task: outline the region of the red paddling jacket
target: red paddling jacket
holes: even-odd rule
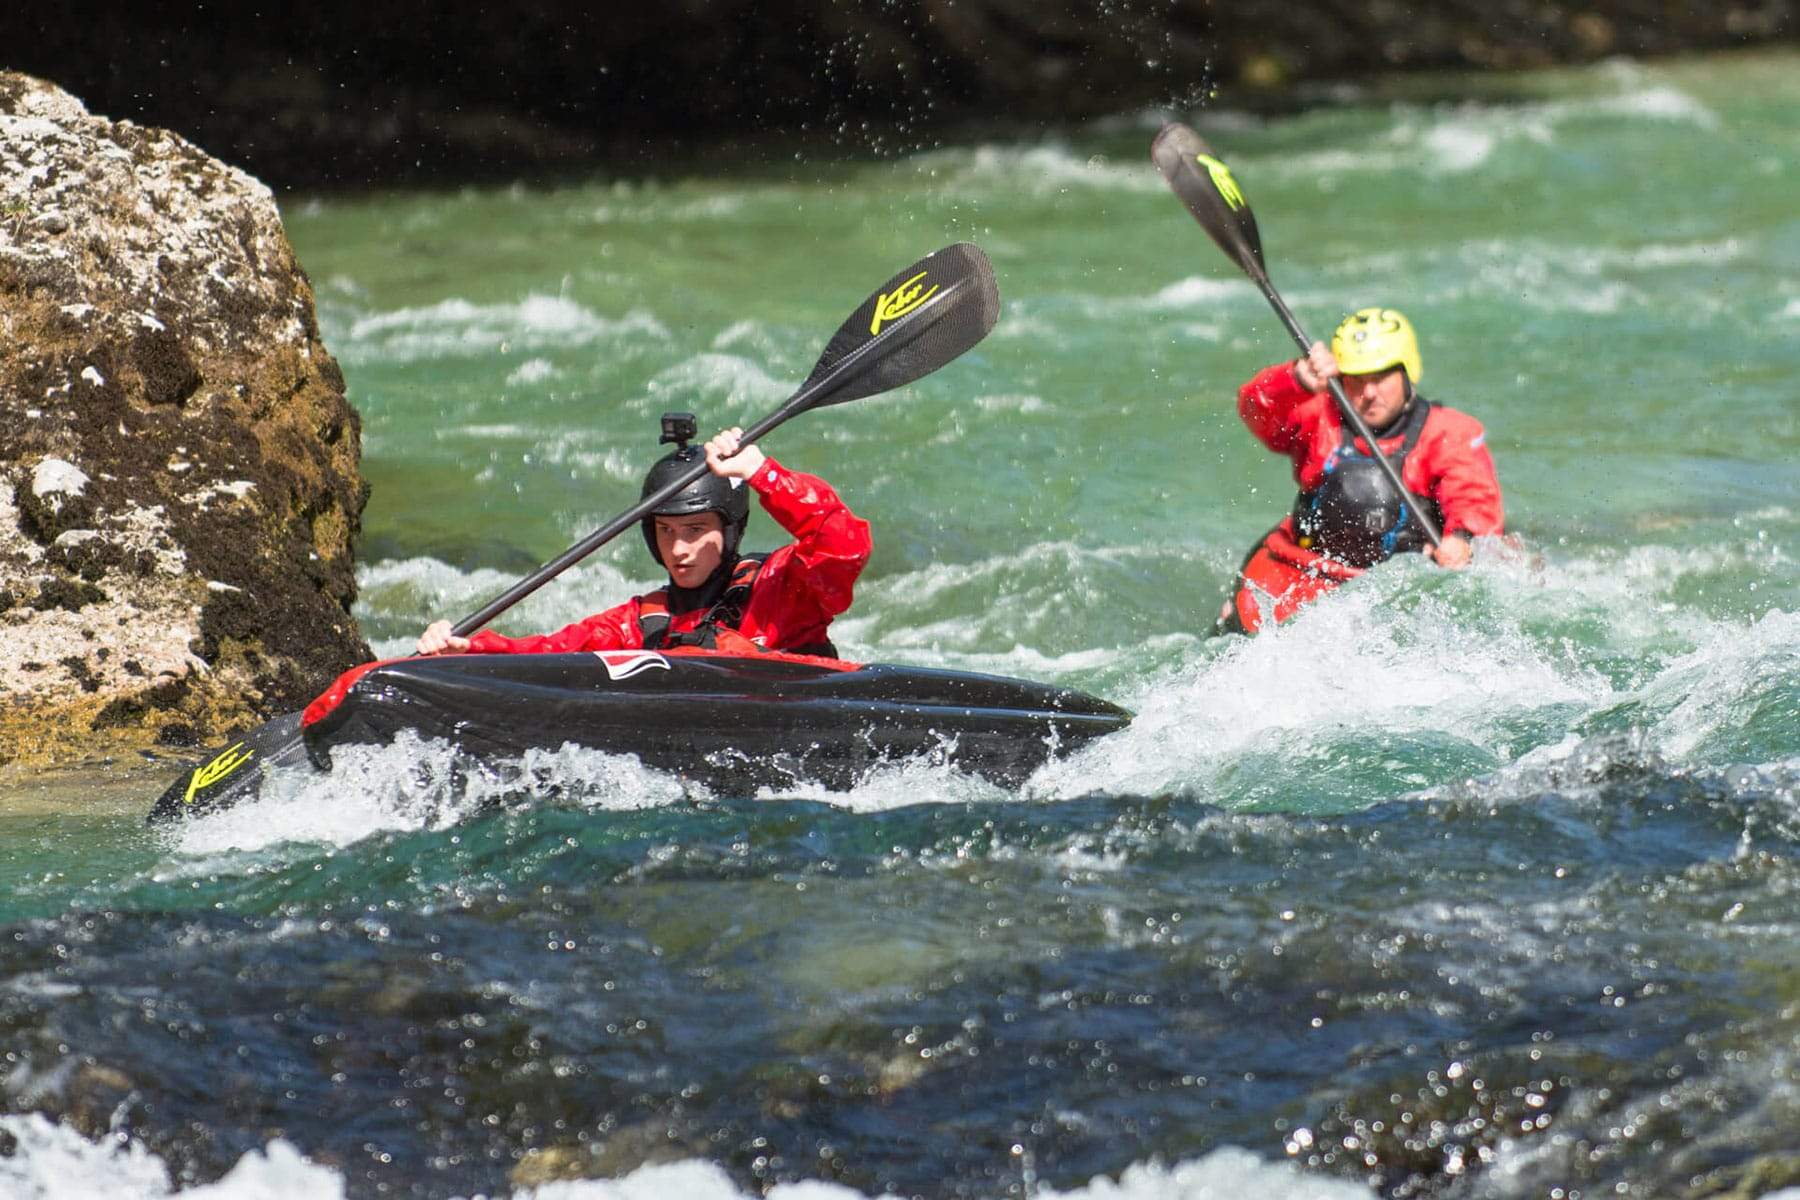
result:
[[[1409,491],[1435,503],[1441,516],[1443,532],[1479,536],[1503,533],[1504,516],[1500,486],[1482,425],[1471,415],[1433,404],[1416,445],[1407,453],[1401,475]],[[1344,445],[1346,427],[1329,392],[1307,392],[1297,380],[1292,362],[1264,368],[1239,390],[1239,412],[1246,425],[1270,450],[1290,456],[1294,464],[1294,477],[1303,493],[1317,488],[1323,479],[1326,461]],[[1383,454],[1398,451],[1404,434],[1399,431],[1378,440]],[[1360,454],[1370,453],[1359,437],[1353,445]]]
[[[749,481],[765,509],[796,541],[759,560],[750,555],[740,559],[721,604],[670,613],[668,588],[639,596],[549,634],[514,639],[485,629],[469,638],[471,653],[553,653],[645,648],[647,617],[651,637],[659,646],[714,622],[736,632],[720,637],[720,646],[737,645],[739,636],[751,644],[743,648],[807,653],[829,648],[827,630],[832,619],[851,605],[854,583],[872,553],[869,525],[850,511],[824,479],[786,469],[769,457]]]
[[[1387,436],[1377,438],[1379,452],[1394,461],[1409,492],[1433,506],[1443,535],[1483,536],[1503,533],[1504,515],[1500,486],[1481,423],[1465,413],[1439,405],[1427,405],[1422,420],[1400,420]],[[1264,368],[1239,390],[1239,412],[1246,425],[1270,450],[1289,456],[1303,500],[1322,486],[1328,470],[1345,454],[1370,456],[1370,446],[1350,434],[1329,392],[1309,392],[1298,382],[1292,362]],[[1232,605],[1242,626],[1253,632],[1261,619],[1250,592],[1253,585],[1275,600],[1275,618],[1282,621],[1311,597],[1361,573],[1364,568],[1319,553],[1300,535],[1291,512],[1249,555]]]

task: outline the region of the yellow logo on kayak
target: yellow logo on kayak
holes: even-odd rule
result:
[[[892,321],[918,308],[939,290],[939,285],[933,285],[926,291],[921,282],[927,273],[922,271],[898,286],[894,292],[878,294],[870,329],[871,336],[877,334],[884,323]]]
[[[213,785],[232,773],[255,755],[253,750],[239,753],[244,743],[240,742],[228,748],[208,763],[193,772],[183,800],[183,804],[192,804],[197,792]]]
[[[1207,171],[1213,185],[1232,211],[1237,211],[1245,206],[1245,200],[1228,167],[1221,161],[1208,155],[1197,155],[1197,160]]]

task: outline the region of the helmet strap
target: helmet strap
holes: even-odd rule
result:
[[[721,512],[724,539],[723,554],[724,561],[734,565],[739,557],[739,549],[743,535],[747,527],[748,516],[741,522],[733,522],[725,519]]]

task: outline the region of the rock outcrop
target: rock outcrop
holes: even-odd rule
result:
[[[74,97],[32,77],[0,72],[0,628],[0,762],[61,760],[152,742],[191,744],[304,702],[337,672],[369,654],[348,610],[355,593],[353,552],[367,490],[359,475],[360,430],[338,367],[319,339],[310,284],[291,252],[269,189],[171,133],[91,116]]]

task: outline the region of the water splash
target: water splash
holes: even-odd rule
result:
[[[349,364],[402,363],[446,357],[469,357],[496,353],[502,346],[531,351],[585,347],[600,343],[670,339],[669,330],[648,311],[634,310],[621,317],[605,317],[566,297],[535,294],[513,303],[477,304],[458,298],[423,306],[361,316],[327,308],[323,316],[335,355]]]
[[[271,1141],[262,1151],[250,1151],[217,1183],[176,1188],[165,1163],[140,1143],[125,1136],[97,1144],[36,1115],[0,1117],[0,1130],[17,1141],[12,1155],[0,1158],[0,1186],[19,1200],[82,1200],[101,1195],[125,1200],[340,1200],[346,1193],[345,1178],[335,1169],[312,1162],[282,1138]],[[1129,1165],[1116,1181],[1104,1175],[1066,1191],[1038,1185],[1031,1192],[1044,1200],[1196,1200],[1205,1196],[1244,1194],[1275,1200],[1370,1200],[1371,1191],[1347,1182],[1305,1174],[1288,1165],[1263,1161],[1245,1150],[1229,1147],[1169,1166],[1156,1161]],[[699,1159],[640,1166],[620,1178],[557,1180],[519,1187],[508,1193],[514,1200],[747,1200],[870,1200],[862,1191],[820,1180],[778,1184],[752,1192],[742,1190],[720,1166]],[[1009,1173],[1035,1183],[1035,1174],[1021,1146]]]
[[[299,769],[271,776],[256,800],[169,827],[176,849],[201,860],[228,852],[251,852],[288,843],[346,846],[383,833],[447,829],[495,809],[548,802],[621,812],[669,805],[707,795],[678,777],[644,767],[635,757],[567,745],[555,750],[533,749],[514,759],[475,763],[449,743],[406,731],[386,746],[344,746],[333,749],[330,772]]]
[[[71,1130],[34,1115],[0,1117],[0,1131],[15,1141],[11,1153],[0,1157],[0,1191],[17,1200],[82,1200],[103,1195],[111,1200],[273,1200],[340,1200],[346,1193],[344,1178],[337,1172],[309,1161],[284,1139],[272,1140],[263,1151],[247,1153],[225,1176],[212,1184],[176,1187],[165,1163],[135,1139],[117,1134],[99,1143],[87,1141]]]
[[[1539,646],[1519,627],[1479,607],[1471,613],[1431,595],[1407,596],[1428,566],[1401,562],[1354,582],[1280,626],[1251,638],[1222,639],[1146,680],[1124,702],[1139,714],[1131,727],[1039,772],[1032,787],[1055,797],[1101,788],[1130,795],[1191,791],[1228,806],[1289,792],[1348,769],[1365,801],[1423,786],[1439,773],[1493,765],[1512,748],[1522,726],[1560,727],[1569,715],[1611,694],[1605,679],[1566,656]]]

